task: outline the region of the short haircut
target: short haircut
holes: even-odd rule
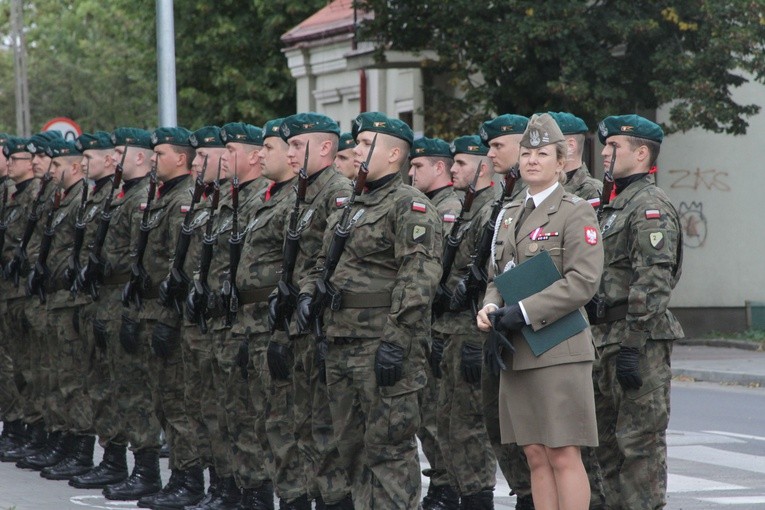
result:
[[[339,143],[339,138],[336,134],[327,132],[317,132],[312,134],[312,138],[320,144],[326,141],[330,141],[332,144],[330,151],[330,155],[333,160],[338,151]]]
[[[660,143],[655,141],[642,138],[628,136],[627,140],[632,150],[635,150],[644,145],[648,148],[649,152],[649,168],[654,166],[658,158],[660,151]]]
[[[177,154],[185,154],[186,156],[187,169],[191,170],[193,160],[195,157],[196,149],[190,146],[170,145]]]
[[[427,156],[428,161],[434,166],[439,162],[444,162],[445,170],[449,172],[454,163],[454,159],[449,157],[441,156]]]
[[[398,148],[400,152],[399,165],[400,169],[404,169],[405,165],[407,165],[409,160],[409,155],[411,147],[407,141],[391,135],[387,135],[385,138],[385,146],[391,149]]]
[[[586,135],[582,133],[577,133],[579,134],[566,135],[572,137],[576,141],[578,149],[576,154],[573,155],[580,158],[583,153],[586,139]]]

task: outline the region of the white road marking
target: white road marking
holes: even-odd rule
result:
[[[680,446],[669,449],[668,455],[672,458],[732,468],[747,471],[765,474],[765,457],[721,450],[704,446]]]
[[[699,478],[669,473],[668,476],[668,493],[678,493],[695,492],[710,491],[739,490],[746,489],[746,487]]]

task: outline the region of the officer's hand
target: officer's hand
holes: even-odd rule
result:
[[[639,370],[639,361],[640,353],[639,349],[632,347],[626,347],[622,346],[617,356],[616,363],[616,376],[618,381],[624,390],[635,390],[640,388],[643,383]]]
[[[180,338],[179,337],[180,332],[178,328],[159,322],[154,327],[152,334],[152,341],[151,343],[154,354],[161,358],[166,359],[170,356],[173,346],[179,343]]]
[[[443,339],[433,338],[431,344],[431,350],[429,358],[429,362],[434,378],[442,378],[442,371],[440,365],[443,357],[444,343]]]
[[[133,354],[137,352],[139,347],[139,322],[123,314],[120,328],[119,337],[120,342],[124,350],[128,353]]]
[[[468,309],[469,305],[468,300],[468,292],[466,283],[464,279],[460,279],[457,283],[452,294],[449,306],[450,310],[454,312],[462,311]]]
[[[326,359],[328,352],[328,342],[326,336],[316,343],[316,363],[318,372],[318,376],[321,383],[326,384],[327,380],[326,365]]]
[[[377,350],[375,360],[375,372],[378,386],[385,387],[392,386],[402,378],[403,374],[403,365],[404,353],[403,348],[393,343],[382,341]]]
[[[477,318],[477,326],[480,331],[488,332],[493,328],[493,324],[488,314],[499,309],[496,305],[492,304],[488,304],[478,311]]]
[[[460,366],[463,377],[466,382],[470,384],[476,384],[480,382],[481,378],[481,369],[483,358],[483,353],[481,347],[477,347],[469,344],[464,344],[461,350],[461,359]]]
[[[490,319],[492,316],[497,318],[496,325],[496,329],[507,332],[520,330],[526,323],[522,312],[518,303],[507,305],[493,312],[489,313]]]
[[[304,333],[309,331],[310,313],[312,302],[312,295],[305,293],[298,295],[296,311],[297,326],[300,333]]]
[[[272,341],[270,341],[268,345],[267,354],[267,361],[270,373],[273,378],[281,380],[288,380],[290,375],[290,368],[292,356],[290,347],[286,345]]]
[[[249,347],[249,342],[247,338],[248,337],[244,337],[239,345],[239,349],[237,353],[236,362],[240,369],[241,373],[243,379],[248,380]]]
[[[278,301],[278,292],[274,291],[269,295],[268,300],[268,320],[269,330],[272,332],[277,329],[281,330],[283,329],[279,323],[278,325],[278,313],[277,309]]]

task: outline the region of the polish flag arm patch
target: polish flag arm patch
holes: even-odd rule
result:
[[[417,212],[424,213],[428,210],[426,204],[420,202],[414,201],[412,203],[411,210]]]
[[[587,201],[592,207],[596,208],[600,206],[601,200],[598,196],[597,198],[588,199]]]
[[[443,217],[443,222],[446,223],[454,223],[456,220],[456,216],[452,214],[444,214]]]
[[[349,197],[337,197],[336,200],[336,207],[341,207],[345,206],[348,202],[349,201]]]
[[[598,231],[595,227],[589,226],[584,227],[585,240],[588,244],[593,245],[597,245],[598,241]]]
[[[648,219],[660,219],[661,217],[661,213],[659,210],[655,209],[645,210],[645,218]]]
[[[182,214],[186,214],[190,209],[190,205],[181,205],[180,207],[180,211]]]

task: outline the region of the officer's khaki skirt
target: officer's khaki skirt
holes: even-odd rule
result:
[[[516,443],[520,445],[540,444],[550,447],[559,447],[572,445],[597,446],[598,440],[591,361],[557,365],[541,368],[516,371],[509,367],[500,375],[499,412],[502,443]]]

